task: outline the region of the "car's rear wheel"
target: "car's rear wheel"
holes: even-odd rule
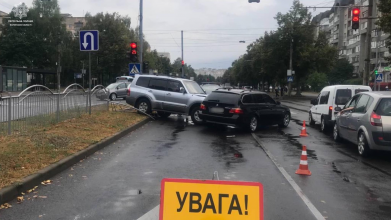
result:
[[[200,118],[199,113],[200,115],[200,109],[197,105],[197,107],[194,107],[191,111],[190,115],[192,120],[194,124],[199,125],[204,123],[204,121]]]
[[[339,132],[338,126],[337,123],[335,123],[333,131],[333,137],[334,141],[339,142],[341,139]]]
[[[171,114],[172,113],[159,111],[157,112],[160,117],[164,118],[168,118]]]
[[[140,99],[137,103],[135,107],[136,108],[137,108],[139,113],[141,112],[149,114],[151,113],[151,106],[150,102],[146,99],[142,98],[144,99]]]
[[[358,142],[357,140],[358,146],[358,151],[360,155],[361,156],[366,157],[370,155],[370,151],[367,140],[366,141],[365,133],[361,131],[358,136]]]
[[[248,130],[251,132],[255,132],[257,130],[258,126],[258,120],[256,116],[252,116],[250,119],[249,125],[248,126]]]
[[[321,125],[320,129],[322,132],[326,132],[328,129],[328,125],[327,125],[324,117],[322,117],[321,120]]]
[[[309,112],[309,125],[313,126],[314,124],[315,126],[315,121],[313,119],[312,114],[313,113]]]
[[[290,114],[288,113],[287,112],[284,116],[283,120],[279,125],[280,128],[284,128],[288,127],[288,126],[290,122]]]
[[[110,94],[110,100],[114,101],[115,99],[116,101],[117,95],[115,93],[111,93],[113,94]]]

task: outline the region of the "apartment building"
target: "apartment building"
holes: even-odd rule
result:
[[[4,24],[3,23],[3,18],[7,16],[8,14],[2,11],[0,11],[0,25]],[[0,36],[2,32],[0,29]]]
[[[348,59],[354,65],[354,74],[362,77],[365,66],[365,45],[368,22],[373,22],[372,27],[373,27],[371,45],[371,62],[370,70],[373,71],[376,67],[376,53],[378,49],[378,67],[388,67],[390,64],[383,58],[389,56],[388,48],[386,48],[385,41],[388,35],[377,30],[376,19],[361,19],[367,17],[368,17],[368,8],[364,7],[361,7],[360,22],[360,28],[354,31],[351,27],[352,8],[355,6],[366,6],[369,4],[368,0],[335,0],[334,6],[350,6],[352,7],[334,8],[318,15],[314,17],[313,23],[317,25],[315,36],[318,36],[321,31],[325,32],[329,38],[329,44],[336,46],[339,50],[339,55]],[[374,18],[381,15],[376,6],[379,0],[374,0],[374,5],[372,14]],[[385,82],[391,81],[390,73],[386,73]]]
[[[80,29],[86,24],[86,20],[85,17],[72,17],[72,15],[70,14],[62,14],[60,15],[64,18],[63,22],[66,26],[66,30],[72,33],[74,37],[78,37]]]

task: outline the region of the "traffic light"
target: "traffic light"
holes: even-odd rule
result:
[[[130,53],[130,60],[133,62],[137,62],[138,58],[137,45],[137,43],[135,42],[131,42],[130,45],[131,50]]]
[[[375,70],[375,75],[378,75],[378,70]]]
[[[149,73],[149,62],[143,62],[143,68],[142,69],[144,73]]]
[[[353,8],[352,13],[352,29],[356,30],[359,29],[360,15],[360,9],[358,8]]]
[[[182,66],[184,66],[184,64],[185,64],[183,60],[182,60],[181,64],[182,62]]]

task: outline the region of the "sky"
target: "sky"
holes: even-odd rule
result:
[[[274,18],[278,12],[286,13],[292,5],[293,0],[263,0],[259,3],[248,3],[248,0],[144,0],[144,32],[145,38],[150,44],[152,50],[156,49],[159,52],[169,52],[172,61],[181,56],[181,29],[184,34],[184,61],[195,69],[204,68],[227,69],[233,61],[246,52],[247,45],[263,35],[265,31],[271,31],[277,29],[277,24]],[[138,16],[140,0],[58,0],[62,13],[68,13],[75,17],[81,17],[87,12],[94,14],[101,12],[118,13],[131,17],[131,27],[136,28],[139,24]],[[0,0],[0,11],[11,12],[12,6],[20,4],[23,0]],[[306,6],[332,6],[334,1],[326,0],[300,0]],[[327,9],[318,9],[314,12],[311,8],[313,16]],[[30,7],[33,0],[24,0],[26,5]],[[239,41],[246,41],[240,44]]]

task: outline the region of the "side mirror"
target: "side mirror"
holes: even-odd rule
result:
[[[334,111],[335,109],[335,112],[339,112],[343,109],[340,107],[335,107]]]
[[[277,106],[278,105],[281,105],[280,101],[276,101]]]
[[[117,91],[119,88],[120,87],[116,87]]]
[[[185,87],[180,87],[180,93],[181,93],[185,94],[186,92],[187,91],[183,88]]]
[[[317,103],[317,99],[313,99],[313,101],[312,99],[310,103],[313,105],[316,105]]]

